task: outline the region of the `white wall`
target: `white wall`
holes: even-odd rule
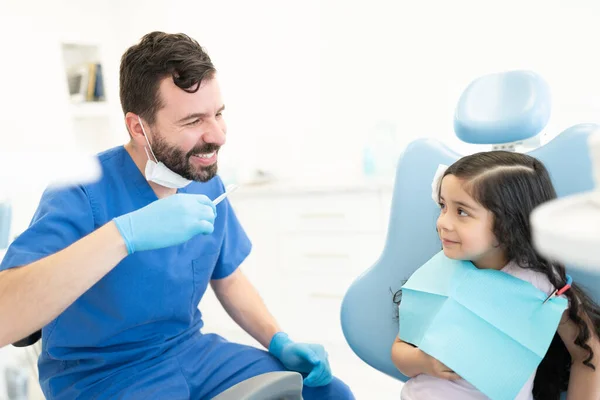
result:
[[[35,161],[25,160],[11,168],[11,174],[24,177],[28,174],[34,174],[49,164],[57,162],[50,154],[78,143],[83,136],[96,135],[92,126],[84,132],[74,132],[61,49],[61,41],[68,41],[110,44],[114,41],[107,22],[112,9],[101,2],[65,0],[48,2],[41,0],[26,1],[2,0],[0,4],[0,80],[1,84],[0,99],[0,144],[2,152],[13,152],[39,153]],[[0,189],[0,198],[10,196],[14,206],[13,235],[17,234],[27,227],[45,185],[30,179],[24,181],[17,191],[7,192],[6,187]],[[107,86],[110,96],[117,84],[114,77],[107,76]],[[107,143],[115,143],[115,138],[108,138]]]
[[[187,32],[206,47],[220,71],[228,108],[226,116],[230,127],[227,160],[242,164],[268,167],[283,176],[299,179],[352,177],[361,172],[361,149],[378,122],[387,121],[396,125],[400,144],[404,145],[417,137],[427,136],[441,138],[460,148],[452,132],[452,116],[457,99],[464,88],[472,79],[483,74],[511,69],[531,69],[541,74],[552,87],[554,111],[547,131],[551,136],[575,123],[598,121],[600,102],[600,60],[596,55],[596,22],[600,7],[591,1],[483,1],[471,0],[418,2],[383,0],[352,2],[342,0],[286,2],[272,0],[207,2],[176,0],[169,4],[156,0],[150,6],[138,10],[143,18],[160,18],[155,28]],[[137,30],[128,25],[129,32]],[[138,37],[145,32],[139,28]]]
[[[35,87],[35,94],[24,89],[17,79],[8,78],[11,95],[1,105],[8,112],[0,121],[12,144],[31,146],[57,146],[62,138],[70,140],[71,124],[66,115],[55,44],[63,37],[99,43],[103,46],[105,78],[115,134],[102,142],[115,146],[127,140],[118,100],[118,69],[121,53],[149,30],[189,33],[206,48],[219,70],[227,107],[226,116],[229,127],[229,142],[223,152],[223,167],[244,170],[262,167],[290,180],[352,180],[362,172],[362,148],[380,122],[395,127],[400,147],[421,136],[442,138],[456,148],[464,148],[452,134],[452,116],[459,94],[471,80],[483,74],[517,68],[536,70],[550,83],[553,96],[553,114],[546,132],[551,136],[578,122],[600,122],[600,58],[596,57],[597,39],[596,19],[600,13],[600,6],[590,0],[475,1],[471,0],[410,2],[389,0],[355,1],[336,0],[293,2],[270,0],[213,2],[190,0],[132,0],[101,2],[62,0],[55,2],[3,0],[0,14],[13,24],[1,24],[4,57],[14,51],[27,67],[18,74],[35,77],[27,87]],[[30,196],[17,211],[17,226],[25,225],[37,196]],[[1,76],[5,79],[12,74],[11,64],[2,63]],[[19,42],[9,43],[18,32]]]

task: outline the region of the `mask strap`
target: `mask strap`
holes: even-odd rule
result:
[[[156,163],[158,163],[158,161],[152,150],[151,146],[149,142],[148,137],[146,133],[142,122],[140,117],[138,115],[138,120],[141,126],[144,136],[145,139],[149,147],[144,149],[146,153],[148,158],[150,159],[149,152],[148,154],[148,149],[149,148]]]

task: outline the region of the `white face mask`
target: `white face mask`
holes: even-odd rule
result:
[[[155,161],[151,159],[147,149],[145,149],[148,159],[145,169],[145,176],[148,181],[151,181],[165,187],[176,189],[182,188],[190,184],[192,181],[184,178],[172,171],[165,165],[161,162],[158,161],[153,152],[140,117],[138,115],[138,119],[142,128],[143,133],[151,153]]]

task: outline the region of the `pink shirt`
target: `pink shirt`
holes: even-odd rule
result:
[[[408,380],[403,386],[401,394],[401,400],[489,400],[489,398],[483,394],[465,380],[450,381],[430,376],[425,374],[421,374]],[[548,295],[554,291],[554,288],[546,276],[542,273],[520,267],[514,262],[509,262],[502,270],[502,271],[528,282]],[[515,400],[533,400],[532,392],[535,375],[535,372],[526,383]]]

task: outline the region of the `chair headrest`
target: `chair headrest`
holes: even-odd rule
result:
[[[475,144],[495,144],[515,142],[528,139],[540,133],[549,120],[551,107],[550,91],[546,82],[538,75],[533,72],[518,70],[485,75],[475,80],[468,86],[459,99],[454,118],[454,130],[459,139],[465,142]]]

